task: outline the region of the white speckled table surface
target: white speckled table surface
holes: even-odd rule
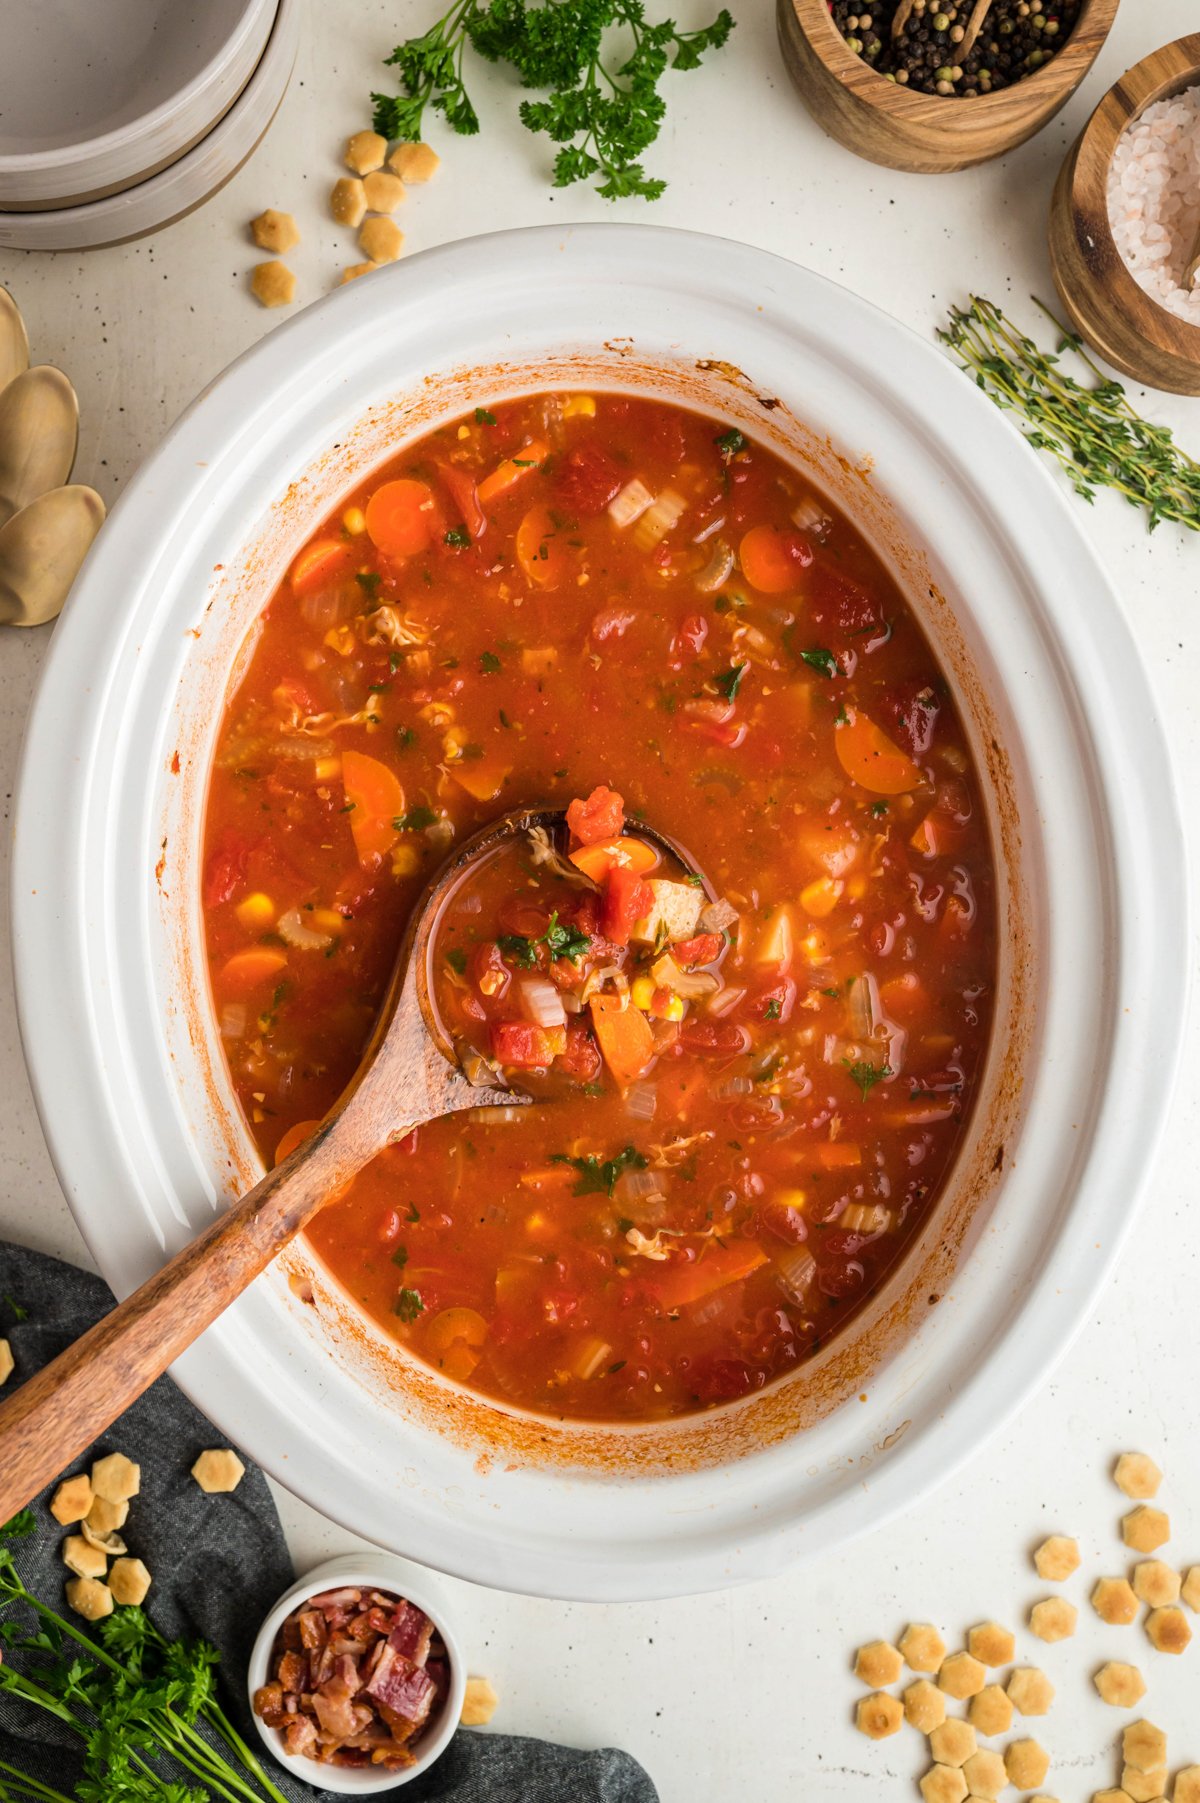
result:
[[[1106,1477],[1114,1453],[1129,1445],[1152,1451],[1168,1473],[1161,1499],[1179,1524],[1169,1556],[1200,1562],[1200,1423],[1193,1334],[1200,1273],[1200,1212],[1195,1205],[1199,1036],[1193,1019],[1167,1137],[1137,1229],[1094,1319],[1021,1417],[924,1505],[813,1569],[726,1594],[646,1606],[568,1606],[452,1584],[454,1607],[476,1669],[490,1674],[503,1699],[496,1726],[586,1745],[623,1744],[648,1766],[666,1803],[705,1803],[737,1793],[757,1803],[862,1803],[909,1795],[928,1755],[913,1730],[874,1746],[854,1732],[849,1652],[860,1640],[899,1633],[909,1618],[937,1621],[952,1643],[988,1615],[1018,1626],[1043,1590],[1028,1560],[1032,1545],[1055,1527],[1079,1534],[1085,1565],[1065,1590],[1081,1607],[1078,1638],[1050,1648],[1022,1634],[1020,1651],[1049,1670],[1059,1695],[1048,1718],[1024,1724],[1054,1755],[1047,1790],[1071,1803],[1118,1781],[1117,1714],[1094,1697],[1088,1676],[1103,1657],[1136,1659],[1151,1682],[1145,1712],[1172,1732],[1171,1766],[1200,1760],[1200,1641],[1180,1660],[1154,1654],[1137,1628],[1103,1629],[1086,1608],[1086,1577],[1125,1569],[1116,1529],[1122,1499]],[[812,266],[928,334],[949,303],[975,288],[1021,311],[1029,293],[1050,294],[1043,226],[1062,154],[1107,84],[1145,52],[1195,26],[1195,0],[1126,0],[1098,64],[1066,112],[1012,157],[948,179],[893,174],[857,160],[820,134],[782,75],[768,0],[740,0],[735,40],[706,72],[672,79],[668,125],[652,160],[671,181],[663,201],[610,208],[586,191],[551,192],[542,148],[514,123],[514,98],[499,77],[482,81],[483,138],[435,141],[446,157],[437,183],[410,196],[403,221],[411,251],[496,227],[610,217],[643,218],[748,240]],[[276,320],[248,297],[248,220],[267,205],[295,211],[305,240],[293,257],[301,303],[324,292],[356,250],[325,212],[341,139],[362,125],[381,56],[435,12],[433,0],[365,0],[315,7],[291,90],[264,143],[239,175],[202,210],[152,240],[88,254],[0,254],[0,276],[26,312],[36,359],[62,364],[79,388],[84,422],[77,476],[113,499],[185,403]],[[1188,838],[1200,834],[1200,805],[1189,775],[1200,753],[1197,621],[1200,539],[1165,526],[1151,540],[1125,504],[1103,496],[1085,520],[1142,644],[1177,763]],[[0,1232],[81,1263],[88,1258],[54,1178],[26,1082],[5,957],[0,969]],[[0,767],[8,811],[25,711],[49,638],[5,632],[0,643]],[[354,1546],[353,1538],[282,1491],[279,1502],[298,1563]],[[1155,396],[1147,404],[1195,449],[1200,443],[1200,403]],[[704,9],[690,0],[676,10],[697,20]]]

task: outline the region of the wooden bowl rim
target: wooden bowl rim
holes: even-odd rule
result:
[[[832,20],[825,0],[787,0],[812,49],[834,76],[853,89],[856,97],[875,109],[889,96],[887,110],[899,118],[920,116],[923,123],[928,123],[930,102],[954,100],[954,96],[930,95],[888,80],[848,46]],[[1094,19],[1103,24],[1105,39],[1116,17],[1120,0],[1084,0],[1076,28],[1058,53],[1039,69],[1003,90],[967,100],[973,119],[1004,114],[1016,95],[1036,83],[1040,90],[1054,88],[1067,94],[1082,81],[1103,44],[1090,49],[1080,47],[1078,29]],[[850,78],[858,76],[870,78],[863,84]]]
[[[1200,30],[1171,41],[1139,60],[1114,83],[1100,100],[1070,156],[1069,202],[1073,215],[1082,204],[1091,219],[1101,221],[1103,249],[1110,253],[1115,269],[1111,295],[1128,322],[1157,349],[1200,368],[1200,327],[1171,312],[1137,282],[1115,243],[1108,203],[1108,176],[1119,138],[1152,104],[1172,93],[1200,83]],[[1080,153],[1085,144],[1095,148],[1102,160],[1103,184],[1097,193],[1097,183],[1079,175]],[[1157,67],[1165,54],[1183,46],[1192,60],[1188,74],[1175,70],[1168,76],[1157,77]],[[1145,329],[1140,315],[1148,309],[1150,330]],[[1134,92],[1128,105],[1118,89]]]

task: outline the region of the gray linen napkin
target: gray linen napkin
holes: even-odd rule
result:
[[[142,1558],[154,1577],[146,1611],[167,1638],[204,1638],[221,1650],[222,1707],[257,1748],[243,1685],[250,1651],[260,1621],[294,1577],[275,1506],[262,1473],[247,1460],[245,1476],[234,1494],[210,1499],[188,1475],[197,1454],[223,1439],[167,1377],[160,1379],[71,1470],[84,1469],[93,1456],[120,1449],[141,1466],[141,1491],[131,1510],[128,1534],[131,1552]],[[460,1730],[434,1768],[396,1793],[408,1803],[658,1803],[655,1788],[639,1763],[621,1750],[578,1751],[531,1739]],[[113,1297],[101,1278],[14,1244],[0,1244],[0,1335],[9,1339],[17,1365],[5,1394],[75,1340],[113,1305]],[[70,1795],[82,1771],[72,1735],[50,1716],[0,1693],[0,1758]],[[47,1511],[48,1491],[35,1504],[38,1533],[11,1546],[26,1588],[62,1611],[64,1574],[59,1551],[65,1532]],[[333,1793],[304,1785],[271,1761],[272,1779],[295,1803],[340,1803]]]

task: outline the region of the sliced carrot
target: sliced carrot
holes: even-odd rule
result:
[[[831,913],[840,898],[844,884],[829,877],[820,877],[801,889],[799,900],[806,914],[811,918],[823,918]]]
[[[549,447],[542,441],[531,441],[511,457],[504,460],[486,477],[479,483],[477,491],[479,501],[485,505],[505,492],[533,469],[540,467],[549,454]]]
[[[630,835],[617,838],[597,841],[579,846],[569,854],[570,861],[585,874],[600,883],[610,869],[618,866],[639,875],[655,867],[659,861],[657,851],[646,841]]]
[[[572,1188],[577,1180],[577,1173],[568,1165],[564,1164],[527,1169],[520,1174],[518,1181],[520,1185],[537,1191]]]
[[[376,548],[387,557],[407,557],[428,549],[434,541],[439,521],[436,503],[432,490],[423,482],[410,478],[401,478],[383,484],[370,497],[365,512],[367,532]]]
[[[287,966],[287,956],[281,951],[267,946],[257,946],[235,954],[222,967],[217,980],[221,990],[249,990],[266,981]]]
[[[282,1135],[276,1147],[273,1162],[277,1167],[299,1146],[309,1139],[321,1124],[318,1120],[305,1120],[295,1124]]]
[[[617,996],[596,995],[589,1001],[593,1026],[605,1062],[616,1081],[624,1088],[644,1075],[655,1057],[656,1048],[653,1033],[644,1015],[632,1007],[620,1008],[620,1000]]]
[[[396,821],[404,812],[404,793],[398,779],[388,767],[373,757],[348,749],[342,755],[342,780],[349,811],[349,821],[360,865],[366,869],[374,869],[400,837]]]
[[[708,1248],[695,1263],[679,1266],[665,1273],[655,1287],[660,1302],[669,1310],[689,1305],[702,1299],[731,1283],[743,1280],[768,1261],[767,1255],[757,1243],[747,1240]]]
[[[554,588],[569,577],[577,560],[576,549],[569,544],[570,528],[546,505],[536,505],[527,512],[518,529],[515,540],[516,556],[528,580],[538,586],[548,589]]]
[[[354,559],[352,547],[343,541],[327,538],[317,540],[305,547],[297,557],[290,573],[290,582],[294,594],[304,594],[349,572]]]
[[[511,772],[511,766],[504,766],[486,758],[460,759],[450,767],[449,773],[464,790],[477,800],[485,802],[495,799]]]
[[[436,1354],[443,1354],[458,1342],[476,1351],[483,1346],[488,1334],[487,1321],[476,1311],[467,1307],[457,1306],[443,1310],[435,1316],[426,1329],[423,1337],[426,1347]]]
[[[848,776],[872,792],[887,795],[901,794],[916,788],[923,782],[922,774],[914,762],[902,751],[862,711],[855,711],[851,719],[835,729],[835,747],[839,762]]]
[[[858,1144],[839,1140],[819,1142],[806,1152],[805,1159],[819,1169],[829,1171],[861,1167],[862,1159],[861,1148]]]
[[[750,529],[741,539],[738,554],[742,572],[747,582],[761,593],[785,593],[798,587],[802,570],[811,560],[811,551],[798,533],[762,524]]]

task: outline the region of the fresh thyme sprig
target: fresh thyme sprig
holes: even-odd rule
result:
[[[260,1762],[222,1710],[216,1696],[213,1671],[219,1656],[206,1642],[167,1641],[140,1607],[124,1607],[100,1623],[98,1642],[31,1593],[20,1578],[10,1552],[0,1546],[0,1690],[55,1717],[76,1736],[86,1775],[75,1788],[74,1803],[287,1803]],[[0,1760],[0,1798],[3,1802],[72,1803],[63,1793]],[[0,1538],[18,1537],[30,1530],[31,1520],[25,1512],[0,1529]],[[33,1625],[9,1613],[13,1608],[34,1612]]]
[[[978,385],[1001,409],[1014,413],[1028,443],[1054,457],[1081,498],[1092,504],[1098,487],[1111,487],[1146,512],[1150,531],[1166,519],[1200,532],[1200,465],[1178,448],[1169,429],[1146,421],[1130,404],[1119,381],[1106,377],[1085,351],[1079,337],[1069,332],[1039,300],[1036,304],[1059,331],[1058,354],[1045,353],[1034,340],[1018,331],[991,300],[973,296],[968,309],[951,308],[949,329],[939,329],[936,336],[952,348]],[[1062,369],[1061,354],[1069,349],[1097,380],[1083,384]]]
[[[668,66],[681,71],[697,68],[705,52],[724,45],[735,21],[724,8],[708,26],[682,32],[671,19],[648,25],[644,0],[456,0],[425,33],[398,46],[387,61],[399,69],[403,95],[373,94],[375,129],[390,140],[418,140],[427,106],[442,113],[455,132],[470,135],[479,131],[479,118],[464,84],[463,63],[467,44],[489,61],[509,64],[525,88],[550,90],[548,98],[521,102],[521,122],[559,145],[552,168],[555,187],[595,177],[598,192],[609,200],[637,195],[650,201],[662,194],[666,182],[646,174],[641,158],[658,136],[666,108],[658,86]],[[610,32],[617,29],[623,50],[614,53]]]

